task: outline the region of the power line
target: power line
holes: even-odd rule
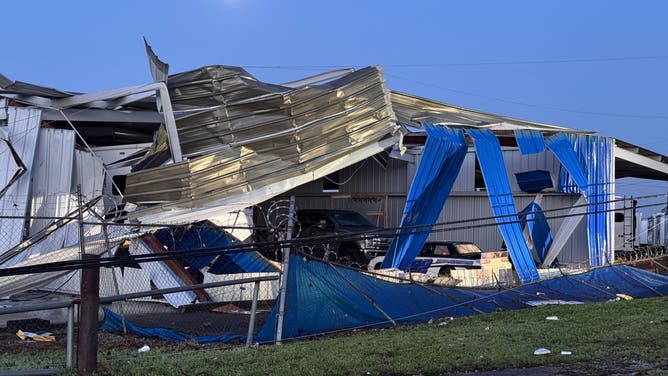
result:
[[[668,59],[668,55],[651,55],[649,56],[602,57],[598,58],[576,58],[554,59],[532,60],[499,61],[477,62],[455,62],[396,64],[379,64],[386,68],[420,68],[443,67],[499,66],[508,65],[538,65],[561,64],[610,62],[633,61],[648,61]],[[352,66],[350,65],[243,65],[247,68],[264,69],[306,70],[323,69],[328,69],[347,68]],[[366,65],[352,65],[354,67],[362,67]]]
[[[628,118],[647,119],[668,119],[668,115],[653,115],[633,114],[613,113],[589,111],[542,105],[535,104],[486,95],[469,92],[450,88],[439,85],[433,83],[429,83],[393,74],[387,73],[384,75],[411,82],[425,86],[456,93],[495,101],[534,108],[551,110],[556,111],[574,113],[585,115],[603,116],[610,117]]]

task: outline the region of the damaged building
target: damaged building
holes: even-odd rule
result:
[[[579,130],[480,112],[388,89],[381,67],[332,71],[288,83],[274,84],[262,82],[240,67],[215,65],[175,74],[146,46],[153,83],[92,93],[67,92],[0,77],[0,267],[7,268],[78,259],[82,240],[87,251],[111,257],[119,253],[138,255],[183,252],[184,256],[175,260],[146,262],[138,268],[107,268],[101,272],[102,296],[252,276],[278,275],[281,266],[254,252],[186,257],[188,250],[250,244],[257,208],[265,208],[273,201],[295,196],[298,209],[345,209],[359,212],[377,226],[397,231],[382,267],[406,270],[426,240],[471,240],[487,251],[508,250],[522,283],[539,280],[538,270],[554,265],[585,267],[614,263],[614,251],[634,245],[620,237],[614,213],[620,210],[633,222],[636,214],[626,200],[616,201],[615,180],[626,176],[668,181],[668,157],[622,141]],[[37,288],[77,294],[79,283],[74,271],[0,277],[1,297]],[[220,288],[166,294],[163,300],[175,308],[195,302],[248,300],[251,289]],[[266,281],[262,300],[276,299],[278,281]],[[86,236],[80,238],[78,216],[82,205]],[[123,225],[101,227],[107,221]]]

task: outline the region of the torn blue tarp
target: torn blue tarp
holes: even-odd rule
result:
[[[474,141],[476,152],[487,190],[493,212],[515,268],[521,281],[526,283],[539,278],[535,264],[525,240],[519,221],[499,142],[496,136],[489,130],[480,130],[468,129],[468,134]]]
[[[397,268],[405,271],[419,253],[429,235],[429,233],[440,214],[462,165],[467,149],[467,144],[462,130],[424,124],[428,137],[422,157],[408,195],[401,222],[401,230],[393,240],[381,268]]]
[[[584,194],[587,199],[588,206],[587,225],[590,263],[593,267],[611,263],[613,240],[613,218],[612,207],[614,178],[613,163],[613,153],[614,143],[613,139],[607,137],[588,135],[566,135],[558,133],[546,140],[548,146],[561,162],[564,169],[560,177],[559,190],[563,192]]]
[[[283,332],[283,340],[298,339],[308,336],[361,327],[388,327],[393,325],[392,321],[398,324],[413,324],[440,318],[464,316],[530,307],[541,301],[547,302],[556,300],[586,302],[596,302],[614,299],[619,292],[637,298],[668,295],[668,277],[622,265],[598,268],[585,273],[541,281],[505,290],[478,290],[409,283],[394,283],[368,275],[356,270],[316,261],[307,260],[298,256],[291,256],[287,282]],[[129,331],[138,335],[180,341],[193,340],[201,343],[214,342],[245,341],[245,337],[226,333],[208,336],[192,336],[172,329],[160,328],[142,328],[131,324],[131,316],[126,318],[125,324]],[[278,307],[276,303],[266,322],[254,336],[254,341],[265,343],[275,341]],[[102,328],[109,331],[122,331],[123,325],[120,317],[105,308],[105,319]],[[176,312],[172,314],[188,314]]]
[[[536,253],[541,263],[543,262],[548,251],[552,243],[552,236],[551,231],[541,207],[537,203],[533,202],[524,208],[520,214],[520,220],[522,223],[522,227],[526,226],[530,235]]]
[[[533,154],[545,151],[546,149],[543,137],[541,132],[536,130],[524,130],[516,129],[514,133],[519,149],[522,154]]]
[[[227,233],[207,220],[190,225],[181,227],[160,229],[155,234],[156,238],[171,251],[182,252],[186,255],[188,251],[205,249],[227,248],[218,255],[210,255],[194,257],[184,257],[180,260],[186,265],[199,270],[210,265],[208,272],[214,274],[266,272],[275,272],[276,270],[269,261],[255,251],[241,251],[229,246],[233,244]]]

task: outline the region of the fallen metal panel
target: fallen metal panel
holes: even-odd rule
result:
[[[5,193],[0,199],[0,225],[3,235],[0,239],[0,254],[17,244],[24,238],[24,218],[28,212],[29,196],[33,163],[37,142],[41,118],[41,111],[37,109],[8,107],[8,125],[7,134],[10,141],[29,172],[19,178]],[[8,156],[4,156],[0,159],[0,163],[5,164],[12,159]],[[1,218],[7,216],[15,216],[21,218]],[[8,171],[4,167],[1,171]]]
[[[74,156],[75,135],[73,131],[58,129],[42,128],[39,132],[39,137],[32,172],[31,217],[63,217],[69,213],[74,204],[71,200],[72,173]],[[52,223],[53,219],[41,219],[37,218],[30,221],[29,235],[34,235]]]
[[[141,264],[142,269],[147,270],[152,280],[159,289],[179,286],[185,286],[186,284],[168,268],[164,262],[159,261],[147,262]],[[195,300],[196,296],[192,291],[186,291],[177,293],[165,294],[165,298],[172,306],[177,307],[191,303]],[[142,239],[135,239],[131,242],[130,249],[130,254],[137,255],[153,254],[152,248]]]
[[[0,296],[7,296],[21,292],[41,287],[62,276],[71,272],[69,271],[56,271],[52,272],[48,272],[0,277]],[[80,256],[80,246],[77,245],[69,247],[63,248],[44,254],[38,255],[29,259],[13,265],[13,267],[22,267],[64,261],[78,260]],[[97,241],[86,243],[86,248],[88,253],[103,254],[107,252],[104,239]],[[128,236],[108,239],[111,247],[115,247],[128,238]]]

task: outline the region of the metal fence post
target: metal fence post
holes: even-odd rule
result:
[[[251,347],[253,343],[253,337],[255,322],[257,307],[258,296],[260,287],[260,281],[256,281],[254,284],[251,309],[250,315],[250,319],[246,344],[246,347]]]
[[[73,353],[74,331],[74,304],[70,304],[67,308],[67,331],[66,354],[66,368],[70,370],[73,366]]]
[[[288,270],[290,255],[290,245],[286,244],[283,248],[283,267],[281,279],[280,292],[279,313],[278,313],[276,333],[276,344],[279,345],[282,343],[282,336],[286,294],[288,275]],[[292,238],[293,223],[295,208],[295,197],[293,194],[290,198],[288,223],[287,226],[287,232],[285,236],[285,240],[291,240]]]

